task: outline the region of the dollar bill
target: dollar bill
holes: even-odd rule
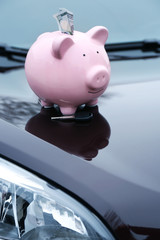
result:
[[[73,13],[64,8],[60,8],[58,13],[52,16],[55,18],[56,18],[58,24],[59,30],[63,33],[69,34],[72,35],[74,34],[74,28],[73,17]]]

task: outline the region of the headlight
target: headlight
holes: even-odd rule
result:
[[[48,184],[48,183],[27,171],[11,163],[0,158],[0,239],[9,240],[19,239],[26,240],[34,240],[73,239],[71,240],[78,239],[102,239],[113,240],[113,237],[100,220],[91,212],[85,207],[77,201],[62,191]]]

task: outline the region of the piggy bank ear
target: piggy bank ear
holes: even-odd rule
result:
[[[62,59],[67,50],[74,44],[74,42],[70,37],[65,34],[62,35],[64,36],[59,36],[54,38],[52,45],[52,53],[55,58]]]
[[[97,26],[95,27],[94,27],[87,32],[86,34],[91,38],[95,40],[99,43],[104,45],[108,37],[108,29],[102,26]]]

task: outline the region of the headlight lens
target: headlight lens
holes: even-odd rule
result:
[[[105,239],[109,240],[114,239],[108,230],[96,216],[81,204],[77,201],[62,191],[48,184],[48,183],[27,171],[1,158],[0,159],[0,239],[10,240],[19,239],[27,240],[31,239],[33,240],[74,239]]]

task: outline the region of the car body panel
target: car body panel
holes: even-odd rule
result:
[[[121,239],[140,239],[144,236],[154,236],[155,232],[159,235],[160,209],[159,177],[160,135],[160,129],[159,125],[160,119],[160,97],[159,93],[160,85],[160,81],[153,81],[109,86],[108,91],[99,100],[98,115],[101,119],[97,127],[93,124],[92,128],[88,134],[93,137],[86,142],[88,148],[95,146],[91,150],[92,154],[92,158],[85,160],[84,154],[78,150],[73,151],[74,148],[65,148],[67,140],[63,141],[63,136],[53,128],[54,122],[50,123],[49,127],[44,126],[45,134],[39,135],[42,139],[36,137],[40,131],[37,124],[37,135],[36,131],[31,134],[24,130],[28,123],[33,117],[38,116],[40,109],[36,104],[18,100],[14,98],[7,104],[2,96],[1,104],[6,103],[7,113],[4,107],[1,111],[1,117],[6,120],[19,126],[24,129],[19,129],[11,124],[1,120],[0,129],[0,153],[16,163],[49,180],[61,186],[68,191],[81,199],[92,207],[103,219],[117,235]],[[69,133],[73,134],[72,143],[74,138],[83,132],[76,146],[84,144],[85,134],[82,129],[88,129],[92,124],[92,119],[87,125],[82,123],[76,132],[74,123],[67,123],[63,122],[59,129],[62,127],[70,139]],[[100,134],[100,140],[107,136],[108,144],[100,146],[92,143],[97,139],[97,134]],[[51,129],[53,134],[53,141],[46,142],[43,135],[48,135]],[[19,117],[22,115],[21,120],[16,120],[17,112]],[[28,115],[20,111],[24,107]],[[58,145],[61,138],[64,145]],[[68,134],[65,128],[65,123],[69,130]],[[33,126],[32,130],[36,128],[37,121]],[[46,123],[42,121],[40,128]],[[11,112],[11,106],[16,110]],[[107,133],[103,136],[103,130]],[[96,150],[96,154],[94,156],[94,150]],[[98,130],[102,127],[102,131]]]

